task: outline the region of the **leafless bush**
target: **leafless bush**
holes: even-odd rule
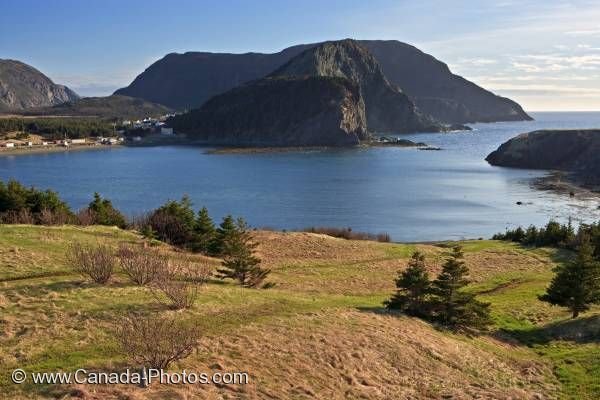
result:
[[[198,284],[203,284],[210,278],[213,268],[208,262],[203,262],[190,257],[181,259],[171,263],[170,269],[185,280],[191,282]]]
[[[84,245],[80,243],[74,243],[69,248],[67,252],[67,260],[71,267],[77,272],[97,283],[104,284],[108,282],[113,274],[115,263],[115,259],[111,247],[106,245],[98,245],[94,246],[88,245]]]
[[[62,211],[54,211],[47,209],[43,209],[37,216],[38,223],[42,225],[63,225],[74,222],[72,214]]]
[[[332,237],[341,238],[349,240],[367,240],[383,242],[391,242],[390,234],[383,232],[384,233],[375,234],[364,232],[356,232],[349,228],[320,227],[311,227],[303,229],[303,231],[306,232],[324,234]]]
[[[31,212],[27,209],[23,209],[18,211],[10,211],[6,212],[1,215],[0,220],[5,224],[35,224],[35,219]]]
[[[88,208],[86,208],[79,211],[76,216],[79,225],[86,226],[88,226],[93,225],[94,221],[94,217],[93,212]]]
[[[157,250],[144,248],[137,246],[125,245],[121,245],[117,252],[117,257],[122,269],[132,282],[138,285],[146,285],[156,280],[160,273],[168,268],[168,262],[165,256]]]
[[[143,367],[161,369],[167,368],[171,363],[188,357],[196,347],[200,336],[200,332],[197,326],[186,324],[180,320],[169,317],[131,315],[125,319],[116,330],[116,335],[123,351],[129,359]]]
[[[198,286],[206,281],[210,275],[210,270],[198,265],[194,265],[194,261],[190,259],[183,260],[170,260],[168,264],[168,268],[164,269],[152,285],[153,292],[156,300],[172,309],[182,309],[191,308],[194,304],[198,296]]]

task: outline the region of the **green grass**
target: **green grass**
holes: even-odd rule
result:
[[[117,368],[125,362],[112,336],[115,321],[131,311],[142,312],[164,311],[148,289],[133,286],[119,273],[115,281],[106,286],[87,283],[65,265],[65,251],[72,241],[92,243],[101,241],[116,245],[120,242],[133,242],[141,240],[136,234],[108,227],[41,227],[0,225],[0,394],[26,393],[47,396],[56,388],[12,385],[8,378],[11,370],[18,367],[28,371],[73,370],[83,366],[102,369]],[[561,385],[561,399],[600,399],[600,346],[598,332],[600,309],[596,308],[573,323],[568,322],[569,312],[538,301],[537,296],[543,293],[551,277],[554,263],[569,257],[569,253],[548,249],[524,249],[515,244],[493,241],[468,241],[462,243],[466,254],[483,256],[479,262],[486,263],[486,254],[496,257],[504,252],[521,257],[523,265],[513,262],[509,270],[495,269],[469,288],[483,300],[491,303],[495,333],[498,337],[516,339],[523,345],[511,349],[511,357],[526,360],[530,359],[547,363]],[[284,264],[275,267],[270,279],[277,284],[272,290],[242,289],[230,283],[211,283],[203,287],[196,305],[180,316],[196,321],[206,335],[226,335],[251,324],[284,323],[297,315],[340,309],[380,310],[383,302],[390,294],[399,261],[408,259],[417,246],[411,244],[375,244],[382,251],[371,260],[354,262]],[[504,357],[502,350],[484,338],[472,338],[447,333]],[[430,256],[437,261],[441,255],[429,246]],[[528,270],[526,262],[537,262],[535,269]],[[588,332],[590,337],[581,338],[573,333]],[[473,265],[475,269],[486,266]]]

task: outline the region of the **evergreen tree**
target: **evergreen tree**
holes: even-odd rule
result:
[[[465,286],[469,284],[468,275],[469,271],[463,260],[464,256],[460,246],[455,246],[451,256],[444,265],[441,272],[433,283],[432,290],[435,296],[433,303],[435,311],[435,319],[446,326],[457,328],[474,328],[479,329],[484,328],[490,323],[489,310],[489,303],[484,303],[475,299],[475,295],[464,291]]]
[[[210,251],[211,244],[215,237],[216,231],[215,226],[212,220],[209,215],[207,208],[203,207],[199,212],[196,221],[194,230],[195,236],[194,250],[206,253]]]
[[[121,213],[121,212],[114,208],[110,200],[104,199],[96,192],[93,200],[89,205],[88,208],[93,217],[93,223],[98,225],[117,226],[124,229],[127,225],[125,217]]]
[[[227,222],[228,234],[224,237],[222,245],[222,251],[224,255],[222,263],[222,268],[218,269],[217,276],[222,279],[233,279],[238,281],[241,286],[248,287],[256,287],[260,285],[270,272],[270,270],[261,268],[260,265],[261,260],[253,255],[257,244],[253,242],[251,235],[247,225],[243,219],[239,218],[236,222],[232,231],[228,228],[229,220]]]
[[[566,263],[555,268],[555,275],[545,294],[540,296],[540,300],[556,305],[566,307],[572,312],[572,318],[578,317],[579,313],[588,310],[591,304],[600,304],[600,263],[594,259],[594,250],[590,243],[589,238],[585,238],[579,248],[577,256],[573,261]]]
[[[397,290],[391,299],[384,303],[388,309],[397,309],[409,315],[423,317],[429,316],[428,297],[430,295],[431,285],[425,265],[425,256],[421,253],[417,251],[412,254],[412,256],[407,268],[401,272],[395,282]]]
[[[213,239],[210,245],[210,252],[215,255],[219,255],[224,254],[224,250],[225,242],[230,238],[236,233],[236,223],[231,215],[226,215],[228,216],[224,217],[221,223],[217,229]]]

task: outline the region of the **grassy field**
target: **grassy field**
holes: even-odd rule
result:
[[[255,232],[263,264],[273,270],[269,279],[276,287],[265,290],[242,289],[232,284],[213,281],[202,287],[199,300],[191,310],[173,312],[158,304],[147,289],[131,285],[121,273],[107,286],[91,284],[69,270],[65,263],[65,250],[72,241],[115,244],[123,242],[142,243],[142,239],[134,233],[106,227],[41,227],[0,225],[0,398],[15,399],[82,397],[92,399],[305,399],[313,398],[410,399],[418,398],[553,399],[600,399],[600,309],[596,309],[571,322],[568,312],[537,301],[552,276],[551,268],[571,255],[551,249],[527,250],[513,244],[493,241],[475,241],[463,243],[473,282],[469,289],[491,303],[495,325],[489,334],[473,338],[440,330],[419,320],[385,312],[381,304],[393,292],[396,273],[405,266],[409,255],[417,248],[426,254],[431,273],[438,272],[448,251],[448,245],[411,245],[342,240],[310,233]],[[115,324],[130,311],[154,311],[197,322],[204,333],[197,352],[170,368],[174,371],[247,371],[250,375],[250,384],[237,386],[193,385],[153,385],[146,389],[123,385],[14,385],[9,378],[13,369],[22,368],[28,372],[87,370],[119,371],[129,367],[114,338]],[[198,262],[216,267],[220,261],[197,255]],[[175,258],[182,254],[168,249]]]

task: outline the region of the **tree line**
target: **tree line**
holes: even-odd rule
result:
[[[2,118],[0,121],[0,135],[12,132],[23,132],[26,134],[37,134],[51,140],[57,140],[62,139],[66,136],[68,138],[79,138],[103,136],[111,136],[114,132],[114,127],[109,121],[96,118]]]

